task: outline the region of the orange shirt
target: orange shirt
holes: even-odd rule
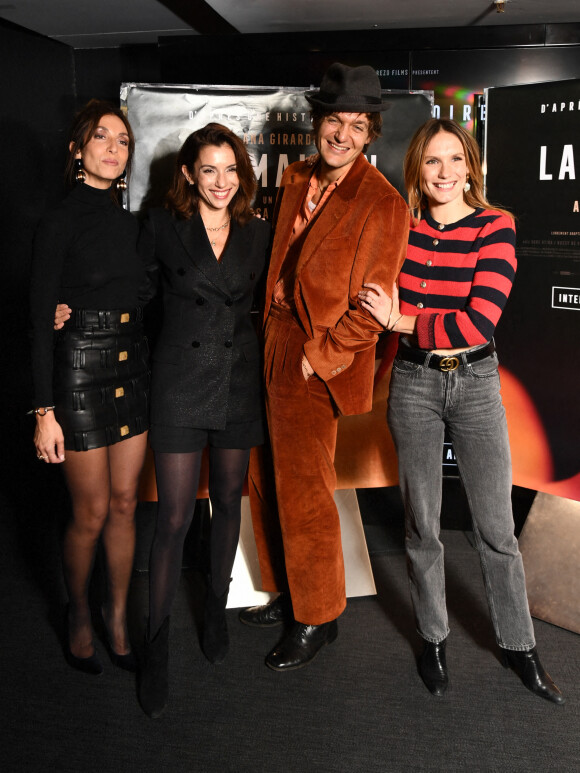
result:
[[[341,181],[344,175],[334,182],[328,185],[317,204],[312,204],[312,199],[319,188],[319,181],[315,170],[310,178],[306,195],[296,218],[285,258],[280,271],[280,275],[274,288],[272,301],[292,311],[295,307],[294,300],[294,286],[296,269],[303,243],[308,233],[307,229],[321,211],[328,200]]]

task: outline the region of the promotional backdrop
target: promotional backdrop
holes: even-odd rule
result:
[[[502,367],[502,389],[507,411],[514,462],[514,483],[572,499],[580,499],[580,215],[580,80],[487,89],[486,159],[488,195],[490,200],[507,208],[516,216],[518,267],[514,287],[498,329],[498,348]]]
[[[316,152],[310,119],[310,107],[304,96],[305,88],[287,88],[181,85],[157,85],[128,83],[121,86],[121,104],[126,107],[137,141],[137,150],[129,188],[129,208],[134,212],[160,202],[169,185],[177,152],[189,134],[210,122],[222,123],[243,138],[255,169],[259,187],[255,208],[268,218],[271,212],[282,173],[288,164]],[[382,94],[391,107],[383,115],[384,122],[382,136],[370,146],[367,158],[403,193],[402,162],[408,143],[415,129],[430,117],[433,103],[432,92],[389,91]]]

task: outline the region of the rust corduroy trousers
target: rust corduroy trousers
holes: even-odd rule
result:
[[[302,375],[301,363],[306,335],[292,314],[278,306],[272,306],[265,327],[265,369],[266,403],[271,449],[267,446],[252,450],[249,474],[250,503],[264,591],[289,590],[295,619],[305,624],[318,625],[337,618],[346,606],[344,570],[339,518],[334,499],[336,476],[334,466],[338,413],[325,383],[314,374],[307,382]]]

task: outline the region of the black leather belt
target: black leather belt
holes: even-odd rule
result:
[[[495,350],[495,344],[491,340],[487,345],[474,351],[469,351],[455,355],[447,356],[441,356],[420,350],[402,346],[399,349],[397,355],[400,359],[427,366],[432,369],[444,372],[454,371],[464,362],[468,364],[479,361],[493,354]]]
[[[133,323],[142,321],[143,317],[142,307],[138,307],[127,311],[117,310],[93,310],[81,308],[73,310],[70,326],[79,329],[110,329],[129,322]]]

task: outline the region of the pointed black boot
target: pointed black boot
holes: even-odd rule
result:
[[[229,650],[229,636],[225,612],[229,590],[229,583],[225,593],[218,598],[215,594],[210,581],[208,577],[207,586],[207,592],[204,610],[204,622],[202,636],[201,647],[204,654],[211,663],[216,664],[223,662]]]
[[[138,698],[143,711],[151,718],[158,718],[163,712],[166,706],[168,697],[168,640],[170,619],[167,615],[154,638],[150,640],[148,629],[145,635],[142,669],[139,675],[138,686]]]
[[[446,639],[439,643],[426,642],[418,663],[419,671],[421,677],[428,690],[434,695],[438,697],[442,697],[446,691],[448,686],[448,674],[446,662]]]
[[[529,650],[520,651],[501,649],[502,663],[505,668],[511,667],[520,678],[526,688],[537,695],[556,704],[561,705],[565,704],[565,698],[541,664],[535,647]]]

